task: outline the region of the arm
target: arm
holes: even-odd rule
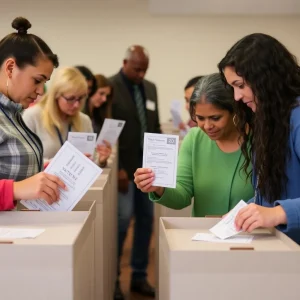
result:
[[[291,232],[297,230],[299,235],[300,233],[300,198],[295,198],[293,199],[289,199],[279,200],[274,203],[274,207],[280,205],[283,209],[285,213],[286,217],[286,224],[279,225],[280,231],[281,229],[284,233]],[[300,125],[299,116],[294,115],[292,121],[293,147],[297,156],[299,163],[300,161]],[[297,174],[298,177],[300,174]]]
[[[180,148],[178,160],[177,174],[176,187],[175,189],[169,188],[165,188],[163,195],[160,197],[153,193],[149,193],[149,197],[152,201],[173,209],[183,209],[191,204],[191,200],[194,194],[193,177],[193,169],[192,171],[193,161],[192,151],[194,140],[194,131],[191,131],[185,138]]]
[[[0,180],[0,211],[12,210],[15,206],[14,201],[14,184],[13,180]]]

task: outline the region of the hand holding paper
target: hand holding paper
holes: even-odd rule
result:
[[[100,133],[97,140],[97,145],[103,145],[105,141],[109,142],[111,146],[115,145],[123,129],[125,124],[125,121],[112,119],[105,119]]]
[[[51,205],[41,199],[22,201],[20,202],[27,208],[35,210],[48,211],[68,211],[72,210],[89,188],[99,176],[102,172],[102,169],[101,169],[71,144],[67,140],[50,163],[45,172],[51,175],[55,175],[61,179],[67,187],[67,190],[60,189],[59,201],[56,202]]]
[[[144,138],[143,168],[148,168],[152,170],[154,174],[153,186],[165,187],[176,188],[177,164],[178,151],[179,143],[179,137],[174,135],[158,134],[144,133]]]
[[[242,231],[237,231],[235,227],[235,218],[239,211],[239,210],[248,205],[242,200],[222,219],[222,220],[209,230],[214,234],[214,235],[221,239],[225,239],[233,236],[237,234]]]

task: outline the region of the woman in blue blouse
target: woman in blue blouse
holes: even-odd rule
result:
[[[300,86],[300,68],[295,57],[279,41],[272,37],[264,34],[251,34],[238,41],[227,53],[218,66],[225,81],[233,88],[237,107],[237,113],[236,122],[241,132],[242,149],[245,156],[244,169],[253,161],[253,170],[252,179],[257,193],[249,205],[241,210],[238,214],[235,221],[237,229],[250,232],[258,227],[276,227],[300,245],[300,110],[299,104]],[[252,152],[248,153],[246,144],[250,142]]]

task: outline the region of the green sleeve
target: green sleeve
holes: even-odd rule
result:
[[[149,197],[151,201],[152,201],[173,209],[182,209],[190,205],[191,205],[191,200],[194,195],[193,179],[192,168],[192,161],[193,159],[192,152],[195,134],[197,132],[195,131],[200,129],[196,128],[190,131],[184,139],[180,147],[178,160],[177,173],[176,188],[165,188],[164,193],[160,199],[155,193],[149,193]]]

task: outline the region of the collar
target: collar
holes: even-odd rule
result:
[[[0,103],[1,105],[5,110],[13,115],[14,114],[17,112],[21,112],[23,109],[22,105],[18,103],[16,103],[11,100],[3,94],[0,93]]]

